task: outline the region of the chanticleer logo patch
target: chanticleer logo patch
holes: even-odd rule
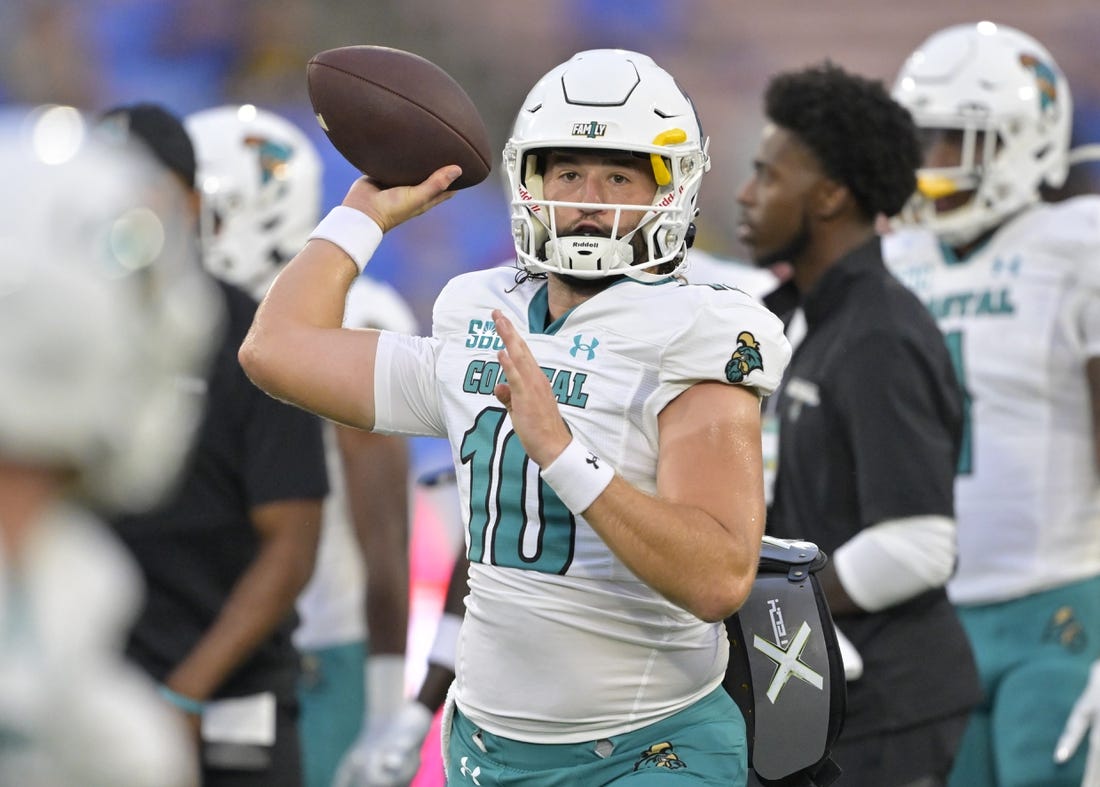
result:
[[[730,383],[741,383],[751,371],[764,369],[759,346],[753,334],[745,330],[738,335],[737,340],[738,347],[732,354],[725,368],[725,376]]]
[[[634,770],[638,771],[644,768],[658,768],[677,769],[687,767],[685,762],[674,752],[672,744],[668,740],[649,747],[643,752],[639,760],[635,763]]]

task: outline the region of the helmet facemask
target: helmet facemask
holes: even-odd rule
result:
[[[587,279],[626,275],[645,281],[660,280],[680,267],[692,237],[698,192],[709,161],[693,106],[668,74],[643,55],[619,50],[598,50],[580,53],[545,76],[526,99],[503,155],[511,193],[512,232],[520,266],[530,273],[554,273]],[[648,158],[657,190],[649,205],[601,204],[546,200],[542,167],[548,150],[612,156],[626,154]],[[555,210],[563,208],[611,212],[611,237],[560,234]],[[639,213],[643,214],[632,230],[620,231]]]

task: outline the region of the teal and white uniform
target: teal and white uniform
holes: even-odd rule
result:
[[[466,617],[459,642],[455,694],[457,709],[478,728],[521,742],[556,744],[595,741],[639,729],[680,712],[710,694],[721,683],[729,652],[723,625],[703,622],[646,586],[620,562],[582,517],[571,514],[541,478],[512,430],[508,414],[492,393],[501,376],[496,354],[504,345],[496,334],[490,310],[500,308],[520,329],[551,383],[562,414],[573,434],[637,488],[652,493],[656,488],[659,412],[692,384],[709,380],[749,386],[764,396],[775,388],[791,354],[780,321],[742,291],[668,281],[648,285],[624,278],[547,326],[546,282],[536,280],[515,284],[515,269],[497,268],[459,276],[448,284],[436,301],[431,339],[384,334],[379,345],[375,387],[377,429],[397,433],[444,436],[450,440],[467,527],[467,549],[472,562]]]
[[[975,718],[958,762],[952,784],[1079,784],[1082,753],[1067,767],[1056,768],[1051,761],[1054,744],[1071,705],[1085,683],[1088,666],[1100,653],[1100,482],[1094,448],[1091,403],[1085,365],[1100,354],[1100,198],[1082,197],[1060,203],[1035,206],[1006,223],[983,245],[961,261],[924,231],[905,230],[885,237],[884,255],[891,270],[926,302],[944,333],[965,393],[965,432],[956,485],[959,566],[947,588],[972,638],[989,703]]]

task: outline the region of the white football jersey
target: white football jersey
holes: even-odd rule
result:
[[[926,231],[903,230],[884,237],[884,256],[890,269],[926,302],[943,331],[964,390],[965,428],[956,487],[959,553],[957,572],[947,588],[953,602],[977,604],[1009,599],[1100,574],[1100,483],[1093,445],[1093,421],[1085,367],[1087,360],[1100,355],[1100,198],[1082,197],[1058,204],[1037,206],[1017,216],[965,260],[958,261]]]
[[[607,737],[651,723],[694,702],[721,683],[729,651],[723,625],[703,622],[642,584],[613,554],[582,517],[572,514],[542,479],[511,428],[509,416],[492,392],[502,376],[496,354],[503,348],[490,311],[499,307],[523,333],[548,378],[570,430],[629,482],[646,492],[655,493],[658,451],[657,416],[668,403],[694,383],[713,380],[743,384],[767,395],[777,384],[791,354],[779,320],[741,290],[668,282],[648,285],[624,278],[546,327],[546,282],[515,283],[515,269],[498,268],[457,276],[436,301],[432,339],[382,334],[375,383],[377,430],[449,437],[456,469],[472,566],[466,616],[458,649],[457,705],[475,724],[496,733],[531,742],[566,743]]]
[[[314,650],[334,645],[363,640],[367,634],[363,612],[365,580],[363,560],[349,512],[344,475],[333,424],[326,422],[322,425],[330,492],[323,505],[321,531],[314,571],[309,582],[298,598],[297,607],[300,623],[294,634],[294,643],[299,649]],[[410,308],[393,288],[383,282],[360,276],[350,288],[345,305],[344,323],[345,327],[376,328],[411,334],[417,332],[416,320]]]

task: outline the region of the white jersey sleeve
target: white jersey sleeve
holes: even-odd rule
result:
[[[662,380],[678,382],[685,386],[706,380],[720,380],[749,387],[762,396],[772,393],[778,385],[791,355],[790,345],[783,333],[782,322],[740,290],[728,290],[719,285],[699,285],[714,292],[710,297],[700,299],[683,331],[671,337],[662,358]]]
[[[1055,253],[1067,263],[1073,297],[1067,307],[1074,321],[1080,343],[1080,354],[1086,358],[1100,357],[1100,198],[1091,196],[1072,199],[1058,205],[1057,210],[1051,211],[1050,219],[1054,224],[1049,231],[1050,243]]]
[[[441,437],[447,436],[442,407],[434,374],[440,343],[434,338],[414,337],[384,331],[380,337],[376,359],[375,388],[375,431],[386,434]]]

